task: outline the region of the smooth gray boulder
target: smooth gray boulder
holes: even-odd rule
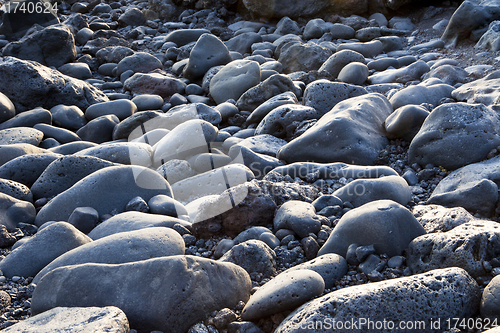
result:
[[[411,200],[412,196],[411,190],[405,179],[399,176],[388,176],[372,179],[358,179],[351,182],[334,192],[333,195],[338,197],[344,202],[349,201],[354,207],[358,207],[370,202],[378,200],[391,200],[403,205],[405,205]]]
[[[438,106],[440,101],[445,98],[450,98],[452,91],[456,89],[452,85],[445,84],[438,80],[428,79],[417,85],[412,85],[400,90],[391,96],[390,101],[394,109],[395,110],[406,105],[419,105],[425,103],[431,104],[434,107]]]
[[[42,269],[56,258],[73,249],[91,242],[91,239],[70,224],[65,222],[56,222],[49,225],[38,232],[21,246],[18,247],[0,262],[0,268],[5,276],[9,278],[13,276],[30,277],[36,276]]]
[[[384,125],[389,139],[402,138],[410,143],[420,129],[427,116],[430,114],[424,107],[417,105],[406,105],[396,109],[390,116],[386,118]]]
[[[377,157],[380,150],[386,146],[388,142],[383,125],[384,121],[393,111],[389,101],[382,94],[372,93],[348,99],[339,103],[329,112],[319,119],[315,125],[307,130],[299,137],[291,141],[279,150],[277,157],[289,163],[304,161],[325,162],[340,162],[364,165],[371,165]]]
[[[55,197],[38,212],[35,222],[38,226],[48,221],[54,221],[67,220],[70,215],[76,207],[92,207],[98,211],[100,216],[114,212],[123,212],[127,203],[133,198],[139,196],[146,200],[158,194],[172,195],[170,186],[166,180],[159,174],[152,170],[139,166],[114,166],[99,170],[82,179],[70,188]]]
[[[183,76],[192,81],[202,78],[205,73],[212,67],[229,63],[233,59],[226,45],[216,36],[207,33],[200,36],[190,53],[189,60],[183,71]]]
[[[306,202],[295,200],[291,200],[286,202],[278,209],[273,220],[274,230],[285,229],[293,230],[300,238],[308,237],[309,233],[317,234],[321,228],[321,216],[316,215],[316,211],[313,205]]]
[[[128,320],[124,312],[118,308],[113,306],[107,306],[103,307],[58,307],[21,321],[3,330],[9,333],[20,332],[55,333],[62,333],[70,331],[74,333],[100,333],[104,332],[113,333],[127,333],[130,331]]]
[[[431,78],[438,79],[444,83],[453,86],[459,83],[463,83],[468,82],[469,77],[469,73],[461,67],[449,64],[445,64],[432,69],[429,72],[422,76],[423,81]]]
[[[124,120],[133,114],[137,111],[137,106],[133,102],[126,99],[121,99],[113,101],[93,104],[94,105],[89,106],[85,112],[86,119],[90,121],[99,117],[109,115],[113,115],[117,116],[120,121]]]
[[[16,115],[16,112],[15,107],[11,100],[4,94],[0,92],[0,123],[1,123],[9,119],[10,119]]]
[[[435,269],[449,267],[459,267],[464,269],[474,278],[488,274],[483,263],[497,257],[500,253],[500,226],[497,222],[479,220],[475,220],[456,227],[450,231],[438,233],[432,233],[415,238],[409,245],[407,256],[407,263],[413,273],[420,273],[429,271]]]
[[[32,127],[38,124],[52,124],[52,117],[50,111],[39,107],[28,111],[21,112],[12,118],[0,124],[0,130],[18,127]]]
[[[385,166],[367,166],[351,165],[343,163],[330,163],[297,162],[278,167],[271,171],[284,175],[289,175],[294,179],[298,177],[304,180],[312,176],[322,179],[333,179],[337,180],[343,177],[347,179],[351,178],[355,179],[362,178],[378,178],[384,176],[389,176],[393,175],[398,176],[397,172],[392,168]]]
[[[294,309],[315,297],[321,295],[326,287],[322,277],[318,273],[311,270],[300,270],[290,271],[286,270],[262,286],[252,295],[242,311],[241,318],[244,320],[254,320],[287,310]]]
[[[70,155],[59,158],[48,165],[31,187],[35,200],[41,198],[51,198],[68,189],[80,180],[96,171],[106,167],[114,166],[117,164],[92,156],[80,156]]]
[[[210,33],[210,31],[205,29],[178,29],[168,33],[165,39],[165,42],[174,42],[179,47],[183,46],[190,43],[198,40],[200,36],[206,33]]]
[[[49,109],[60,104],[71,105],[75,105],[84,110],[90,105],[95,103],[108,101],[108,97],[98,89],[83,81],[66,76],[54,70],[35,62],[31,62],[11,57],[3,57],[0,62],[0,89],[13,103],[17,112],[21,112],[41,106]]]
[[[383,52],[383,44],[379,40],[376,40],[368,42],[362,43],[364,42],[358,42],[342,43],[337,47],[337,51],[347,50],[351,50],[357,52],[361,54],[365,57],[370,58],[375,56]],[[363,63],[366,61],[362,61]]]
[[[21,183],[11,180],[0,178],[0,192],[8,195],[16,199],[33,203],[33,197],[32,193],[28,187]]]
[[[373,331],[368,329],[369,320],[372,326],[379,322],[382,327],[375,331],[388,332],[394,331],[400,323],[415,323],[420,322],[425,325],[426,329],[420,328],[418,332],[431,332],[430,325],[439,318],[443,321],[450,318],[469,318],[475,314],[479,305],[480,297],[480,290],[475,280],[470,277],[462,268],[448,268],[417,275],[345,288],[332,292],[305,304],[290,314],[276,329],[277,333],[291,333],[308,331],[321,332],[345,332],[346,328],[351,332],[358,333]],[[363,317],[352,317],[356,313]],[[342,323],[343,327],[337,327],[337,323]],[[385,330],[382,326],[386,323]]]
[[[429,72],[430,68],[424,61],[419,60],[409,65],[396,69],[388,69],[382,72],[376,73],[368,77],[368,82],[371,84],[394,83],[405,83],[410,81],[419,80],[425,73]]]
[[[420,130],[411,142],[408,154],[410,163],[418,163],[423,166],[431,164],[452,170],[483,160],[489,152],[500,145],[500,119],[497,113],[491,109],[481,104],[447,103],[434,109],[424,122]]]
[[[488,318],[493,321],[498,319],[500,317],[500,313],[499,309],[500,305],[500,301],[498,297],[500,293],[500,276],[497,275],[491,280],[483,291],[480,306],[480,313],[483,318]]]
[[[47,274],[36,287],[33,294],[31,310],[35,315],[58,306],[81,307],[113,305],[123,310],[130,322],[131,326],[141,331],[161,330],[165,332],[182,333],[187,331],[189,327],[202,320],[206,314],[226,307],[233,308],[241,301],[246,302],[250,296],[251,280],[244,269],[231,263],[224,263],[192,256],[170,256],[117,265],[103,264],[89,264],[61,267]],[[96,279],[100,282],[96,286]]]
[[[342,256],[332,253],[327,253],[311,260],[298,265],[291,267],[285,271],[290,272],[297,270],[303,270],[305,269],[314,271],[320,274],[324,281],[325,285],[325,289],[329,289],[334,287],[335,282],[341,279],[348,271],[348,266],[346,260]]]
[[[261,76],[261,70],[259,65],[256,61],[248,60],[234,60],[222,68],[218,73],[214,75],[210,82],[210,94],[216,103],[219,104],[231,99],[238,100],[241,95],[249,89],[259,84]]]
[[[262,42],[262,36],[255,32],[245,32],[240,34],[236,35],[224,43],[230,51],[238,52],[243,55],[249,53],[253,50],[251,49],[253,44]]]
[[[185,90],[186,84],[179,79],[171,75],[167,75],[153,72],[154,73],[136,73],[130,77],[124,82],[123,87],[124,91],[129,91],[135,94],[153,94],[158,95],[164,98],[170,97],[176,93],[182,94]]]
[[[144,52],[137,52],[124,58],[118,63],[116,70],[116,76],[119,77],[123,73],[128,70],[132,70],[136,73],[147,73],[152,71],[156,69],[162,69],[163,66],[160,60],[154,56],[148,53]]]
[[[0,193],[0,224],[4,225],[10,233],[17,227],[18,223],[26,223],[33,224],[35,218],[36,212],[35,208],[31,202],[26,201],[17,199],[9,195],[4,193]]]
[[[338,80],[343,82],[356,85],[360,85],[364,84],[367,79],[369,74],[369,70],[367,66],[363,63],[359,62],[353,62],[343,67],[338,76]]]
[[[355,62],[366,63],[365,57],[360,53],[353,50],[345,49],[347,50],[340,50],[329,57],[323,64],[319,69],[319,72],[325,71],[329,73],[333,78],[337,78],[337,77],[342,69],[343,68],[350,63]]]
[[[115,215],[96,226],[88,235],[92,240],[97,240],[107,236],[123,232],[126,232],[148,228],[161,227],[172,228],[174,225],[179,224],[186,227],[190,227],[191,223],[174,217],[162,215],[144,213],[133,211],[128,211]]]
[[[38,284],[40,280],[48,273],[59,267],[89,263],[117,264],[145,260],[153,258],[184,254],[185,245],[181,235],[172,229],[159,227],[152,227],[143,229],[114,234],[85,244],[67,252],[58,257],[40,271],[33,279],[33,283]]]
[[[500,155],[493,158],[482,162],[470,164],[454,171],[448,174],[438,185],[432,193],[428,201],[431,204],[437,204],[452,207],[462,207],[473,212],[478,212],[485,216],[490,216],[495,209],[498,196],[498,186],[500,183],[500,175],[499,171]]]
[[[390,256],[401,255],[413,239],[426,233],[424,229],[418,222],[409,210],[403,206],[391,200],[378,200],[366,204],[357,208],[351,210],[343,215],[328,239],[318,253],[319,256],[328,253],[335,253],[345,257],[349,246],[354,243],[360,245],[374,245],[378,254],[386,254]]]
[[[146,143],[136,142],[112,142],[107,144],[94,146],[81,150],[75,153],[76,156],[93,156],[110,162],[128,165],[137,165],[150,167],[153,153],[152,147]]]
[[[323,115],[331,111],[334,106],[347,99],[363,95],[368,93],[366,89],[361,86],[338,82],[331,82],[325,79],[321,79],[312,82],[306,86],[303,98],[303,104],[306,106],[312,107],[317,110],[320,115]]]

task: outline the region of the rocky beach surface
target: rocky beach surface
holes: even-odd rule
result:
[[[321,0],[288,1],[282,0],[141,0],[49,1],[28,0],[4,2],[0,38],[0,329],[5,332],[235,333],[344,332],[500,332],[500,278],[500,0],[439,1]]]

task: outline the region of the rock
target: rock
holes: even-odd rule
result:
[[[119,308],[112,306],[104,307],[58,307],[29,318],[5,329],[5,332],[24,332],[35,331],[41,333],[62,333],[70,330],[73,332],[81,332],[96,333],[100,332],[119,333],[124,333],[129,332],[129,324],[126,315]]]
[[[133,50],[127,47],[121,46],[110,46],[102,48],[96,52],[95,56],[100,64],[109,63],[114,63],[115,65],[119,63],[126,57],[130,56],[134,54]]]
[[[79,151],[74,155],[81,156],[93,156],[110,162],[131,165],[138,165],[148,167],[151,165],[153,151],[150,145],[144,143],[132,142],[118,142],[114,143],[109,143],[105,145],[100,145],[88,148]]]
[[[146,22],[146,18],[144,14],[139,9],[135,8],[128,8],[118,19],[118,23],[123,26],[137,26],[144,25]]]
[[[69,28],[65,25],[55,25],[45,28],[33,29],[17,42],[10,43],[3,48],[2,55],[15,57],[24,60],[31,60],[47,66],[53,66],[57,68],[67,63],[75,60],[77,55],[74,38]]]
[[[64,74],[81,80],[85,80],[91,78],[92,76],[91,70],[88,64],[84,63],[67,63],[58,68],[59,71]]]
[[[54,145],[47,151],[63,155],[67,155],[74,154],[85,149],[90,148],[97,147],[97,144],[96,144],[92,142],[84,141],[74,141],[76,142],[71,142],[61,145]]]
[[[35,124],[34,129],[41,131],[44,135],[45,139],[50,138],[54,139],[61,144],[65,144],[71,142],[77,141],[81,141],[81,138],[73,132],[69,130],[62,128],[46,124]]]
[[[179,46],[183,46],[192,42],[196,42],[201,36],[206,33],[210,33],[210,31],[205,29],[178,29],[180,30],[175,30],[171,32],[166,36],[165,41],[168,42],[173,42]]]
[[[326,31],[327,33],[328,28],[325,21],[320,18],[315,19],[309,20],[304,29],[303,36],[304,40],[309,40],[315,38],[320,38]]]
[[[365,57],[361,53],[348,49],[340,50],[328,58],[319,69],[319,72],[325,71],[329,73],[333,78],[337,78],[342,69],[343,68],[350,63],[356,62],[365,63]]]
[[[335,13],[344,16],[349,16],[350,14],[363,12],[367,11],[368,5],[367,1],[354,1],[350,2],[338,1],[322,1],[312,2],[308,1],[302,2],[298,2],[291,4],[289,2],[281,0],[271,3],[260,0],[251,0],[244,3],[245,8],[254,19],[262,18],[264,19],[288,17],[292,19],[296,19],[300,17],[316,17],[326,15],[326,13]]]
[[[342,217],[328,239],[320,250],[318,255],[322,255],[328,253],[335,253],[345,257],[349,245],[355,243],[359,245],[374,245],[378,254],[386,254],[390,256],[401,255],[402,251],[405,250],[413,239],[421,235],[425,234],[425,230],[418,222],[408,209],[401,205],[391,200],[378,200],[365,204],[346,213]]]
[[[383,46],[382,42],[377,40],[364,43],[360,43],[356,42],[352,43],[343,43],[337,47],[337,51],[347,50],[351,50],[359,53],[368,58],[373,57],[383,52]],[[363,63],[366,61],[359,61]]]
[[[478,2],[472,1],[464,1],[454,13],[449,22],[441,38],[446,42],[446,47],[455,47],[459,41],[468,37],[472,31],[496,19],[500,18],[499,2],[496,0],[483,0]]]
[[[211,312],[225,307],[234,308],[239,301],[247,302],[250,294],[251,282],[247,273],[241,268],[233,264],[217,262],[207,259],[190,256],[172,256],[116,265],[100,264],[88,264],[59,268],[47,274],[36,287],[32,302],[32,312],[36,314],[58,306],[94,306],[105,303],[118,307],[124,311],[132,326],[142,331],[158,330],[176,332],[186,332],[189,327],[203,319],[207,312]],[[100,285],[106,293],[96,289],[93,280],[98,277]],[[123,283],[116,283],[118,278]],[[159,276],[163,277],[160,282]]]
[[[119,123],[113,131],[113,140],[126,139],[130,141],[140,137],[148,132],[157,128],[159,126],[149,126],[154,124],[154,122],[148,122],[153,118],[159,117],[165,113],[158,111],[141,111],[143,112],[138,112],[127,118],[123,121]]]
[[[307,237],[310,233],[317,234],[321,228],[321,219],[316,213],[314,206],[310,203],[292,200],[285,203],[277,211],[273,222],[275,230],[286,228],[292,230],[301,238]]]
[[[420,130],[411,142],[408,154],[410,163],[418,163],[422,165],[432,164],[452,170],[482,160],[494,148],[500,145],[500,138],[497,134],[500,130],[500,122],[497,114],[489,108],[483,105],[475,105],[463,103],[448,103],[435,108],[424,122]]]
[[[423,76],[424,80],[431,78],[438,78],[444,83],[452,86],[458,83],[464,83],[467,81],[469,74],[462,67],[456,66],[446,64],[435,68],[430,71]]]
[[[260,287],[250,298],[243,310],[241,315],[243,320],[253,320],[268,316],[282,311],[294,309],[315,297],[320,295],[324,290],[325,286],[322,276],[311,270],[295,270],[282,273],[269,282]]]
[[[350,39],[355,37],[355,29],[348,25],[343,24],[339,23],[334,23],[334,24],[330,26],[330,34],[332,35],[332,39]]]
[[[119,233],[101,238],[73,249],[61,255],[46,266],[34,277],[33,283],[38,284],[43,277],[48,273],[60,267],[74,265],[79,265],[89,263],[118,264],[144,260],[159,257],[165,257],[184,254],[185,246],[181,236],[174,229],[159,227],[155,227]]]
[[[68,219],[68,222],[84,233],[87,234],[96,226],[99,220],[99,215],[97,211],[91,207],[77,207],[71,214]]]
[[[391,200],[399,203],[405,205],[411,200],[412,194],[410,188],[405,180],[399,176],[387,176],[375,179],[358,179],[351,182],[334,192],[333,194],[344,202],[349,201],[354,207],[358,207],[367,203],[378,200]]]
[[[283,64],[283,73],[287,74],[293,72],[304,71],[308,72],[314,70],[318,70],[322,65],[330,56],[333,53],[329,49],[313,44],[300,44],[296,43],[289,46],[284,46],[281,50],[278,61]]]
[[[385,121],[385,128],[387,133],[387,137],[391,139],[402,138],[410,143],[420,129],[429,113],[424,107],[416,105],[405,105],[395,110]]]
[[[278,138],[290,140],[293,136],[297,124],[305,120],[318,119],[323,115],[311,107],[300,105],[291,104],[277,107],[268,113],[261,121],[255,130],[255,135],[269,134]]]
[[[172,185],[177,182],[195,175],[195,171],[194,171],[189,163],[184,160],[174,159],[166,162],[159,167],[155,170],[159,173]]]
[[[192,177],[179,181],[172,185],[172,190],[175,198],[183,204],[188,204],[194,200],[208,195],[221,194],[230,187],[236,186],[254,178],[254,177],[250,170],[246,166],[239,164],[231,164],[226,166],[202,173]],[[223,211],[228,210],[224,207]],[[203,187],[199,185],[203,183]]]
[[[174,122],[175,127],[156,144],[154,149],[153,166],[158,167],[171,160],[177,159],[184,160],[198,154],[208,152],[208,143],[213,142],[217,134],[218,129],[205,120],[197,119],[185,120],[179,117],[178,121],[180,125]],[[164,122],[163,128],[169,127],[172,117],[175,121],[175,113],[170,119],[166,118],[167,122]],[[192,133],[190,140],[186,140],[185,133]],[[191,106],[185,111],[194,111]],[[191,113],[187,115],[191,117],[195,116]],[[181,117],[183,113],[179,113]]]
[[[258,63],[250,60],[235,60],[225,66],[216,74],[214,76],[210,82],[210,94],[217,104],[222,103],[229,99],[239,100],[239,98],[244,92],[260,83],[261,70]]]
[[[230,149],[228,153],[229,157],[233,160],[243,159],[243,164],[251,170],[254,175],[256,179],[262,179],[267,173],[275,168],[283,165],[284,164],[274,157],[267,155],[258,153],[253,151],[247,147],[238,145],[233,145]]]
[[[413,273],[425,272],[434,269],[448,267],[459,267],[464,269],[473,277],[484,276],[487,272],[484,267],[483,262],[488,261],[498,256],[500,246],[497,242],[499,230],[498,224],[491,221],[474,220],[456,227],[449,231],[445,232],[428,234],[415,238],[409,245],[407,253],[407,263]]]
[[[499,33],[500,27],[500,21],[494,21],[489,24],[488,30],[482,35],[480,39],[477,43],[475,47],[476,49],[480,49],[489,50],[493,52],[499,51],[500,47]]]
[[[27,127],[15,127],[17,128],[12,128],[0,130],[0,145],[5,145],[19,143],[25,143],[33,145],[38,146],[42,140],[43,136],[43,132],[39,131],[39,130]]]
[[[277,333],[288,332],[292,333],[307,330],[322,332],[332,331],[337,332],[343,331],[344,327],[340,328],[336,327],[337,323],[343,323],[351,332],[365,332],[368,328],[368,323],[372,325],[385,319],[387,327],[384,331],[390,331],[402,322],[417,321],[422,321],[427,329],[438,317],[443,319],[455,317],[466,318],[473,316],[479,304],[479,288],[476,282],[463,270],[459,268],[448,268],[450,269],[436,270],[428,273],[351,287],[338,290],[325,295],[305,304],[290,314],[276,329]],[[369,319],[360,321],[352,318],[353,313],[361,313]],[[323,324],[318,330],[318,323]],[[430,307],[429,302],[435,305]]]
[[[379,94],[368,94],[357,97],[351,98],[337,104],[331,111],[327,113],[311,128],[299,137],[282,147],[278,153],[277,158],[284,160],[288,163],[303,161],[328,162],[341,162],[365,165],[373,164],[380,150],[386,146],[388,142],[382,122],[392,113],[392,108],[386,98]],[[323,151],[321,147],[329,147]],[[311,147],[319,147],[312,150]]]
[[[264,102],[256,108],[255,108],[246,121],[247,124],[259,123],[267,114],[276,108],[283,105],[292,104],[299,104],[296,96],[293,92],[289,91],[275,96]]]
[[[389,67],[398,68],[400,67],[399,61],[397,59],[389,57],[385,57],[387,58],[382,58],[370,61],[367,65],[369,69],[372,69],[381,72],[389,68]]]
[[[177,201],[168,196],[164,195],[157,195],[148,200],[148,205],[152,214],[158,214],[171,216],[176,217],[183,215],[188,215],[188,213],[183,205]]]
[[[467,83],[454,90],[451,95],[455,99],[459,101],[465,101],[472,104],[477,103],[481,103],[487,106],[491,106],[493,105],[500,104],[500,100],[498,98],[498,92],[499,90],[498,85],[500,82],[500,71],[496,71],[484,77],[484,78]]]
[[[0,92],[0,123],[1,123],[9,119],[10,119],[16,115],[16,112],[14,104],[12,102],[7,96]]]
[[[127,56],[120,61],[117,66],[116,74],[118,77],[123,73],[128,70],[132,70],[136,73],[148,73],[156,69],[162,69],[163,66],[159,59],[152,55],[148,53],[144,52],[137,52],[132,55]]]
[[[250,275],[254,277],[258,276],[257,280],[261,280],[263,278],[270,278],[276,274],[276,253],[266,244],[259,240],[248,240],[234,246],[217,261],[222,262],[231,262],[245,269]]]
[[[161,108],[163,104],[163,99],[161,96],[153,94],[144,94],[136,96],[130,101],[136,105],[138,111],[152,110],[156,110],[161,109]]]
[[[4,249],[13,246],[17,241],[16,237],[10,234],[7,230],[6,226],[2,224],[0,226],[0,248]],[[4,295],[0,295],[0,302],[3,309],[4,307]]]
[[[293,34],[297,35],[300,34],[300,29],[297,23],[288,17],[283,17],[277,24],[275,33],[281,35]]]
[[[82,109],[86,109],[90,105],[95,103],[108,101],[108,98],[100,91],[87,83],[61,74],[57,71],[36,63],[26,61],[11,57],[4,57],[0,63],[0,89],[13,103],[17,112],[22,112],[39,106],[50,108],[60,104],[70,105],[74,105]]]
[[[412,85],[406,88],[400,90],[390,97],[390,101],[394,109],[395,110],[403,106],[410,105],[419,105],[425,103],[431,104],[434,107],[438,106],[443,98],[450,98],[454,87],[450,85],[441,83],[440,81],[429,79],[417,85]]]
[[[46,150],[30,144],[24,143],[14,143],[16,144],[0,145],[0,166],[12,160],[17,157],[29,154],[35,154],[50,153]]]
[[[13,159],[6,163],[0,166],[0,178],[9,179],[18,182],[27,186],[27,187],[31,187],[48,165],[58,158],[60,157],[60,155],[52,154],[26,154]]]
[[[70,250],[85,244],[91,242],[91,239],[71,225],[65,222],[55,222],[40,230],[31,238],[22,245],[13,251],[0,262],[0,268],[5,276],[9,278],[13,276],[29,277],[33,277],[41,270],[53,260]]]
[[[401,83],[405,83],[410,81],[419,80],[422,75],[426,73],[430,70],[429,66],[421,60],[418,61],[407,66],[397,69],[389,69],[379,73],[374,74],[368,77],[368,81],[372,84],[390,83],[395,82]]]
[[[308,84],[304,92],[303,103],[307,106],[312,107],[317,110],[320,115],[324,115],[333,109],[333,107],[339,103],[347,99],[367,94],[367,90],[362,87],[345,83],[335,82],[331,82],[325,79],[321,79]]]
[[[264,102],[277,95],[290,91],[297,95],[295,86],[292,80],[288,76],[280,74],[275,74],[265,80],[258,85],[246,91],[238,100],[236,104],[240,110],[253,111]]]
[[[124,210],[126,204],[133,198],[140,195],[144,200],[148,200],[152,197],[158,194],[162,194],[171,195],[171,191],[170,186],[163,177],[154,171],[140,166],[135,165],[133,166],[115,166],[99,170],[84,178],[67,190],[59,194],[40,210],[35,221],[38,226],[48,221],[55,220],[66,220],[76,207],[92,207],[98,211],[100,216],[107,214],[114,210],[120,212]],[[94,194],[99,192],[99,196]]]
[[[232,59],[231,55],[225,44],[218,38],[211,34],[203,34],[197,41],[190,53],[189,60],[183,71],[183,76],[192,81],[202,78],[205,73],[212,67],[219,65],[224,65],[230,62]]]
[[[32,127],[38,124],[44,124],[42,123],[51,124],[52,122],[52,118],[51,114],[48,110],[41,108],[36,108],[29,111],[25,111],[4,122],[0,124],[0,130],[18,127]]]
[[[0,192],[8,195],[16,199],[23,201],[33,202],[33,197],[30,189],[26,186],[20,183],[10,180],[0,178]]]
[[[52,116],[52,121],[54,125],[68,129],[74,131],[76,131],[88,123],[81,109],[74,105],[68,106],[61,104],[55,106],[50,109],[50,112]]]
[[[164,98],[169,97],[176,93],[183,93],[186,86],[186,84],[180,80],[174,77],[157,73],[147,73],[149,74],[136,73],[124,82],[124,90],[132,92],[134,94],[153,94],[158,95]]]
[[[286,141],[282,139],[274,137],[273,135],[267,134],[260,134],[245,139],[237,143],[236,146],[244,147],[248,148],[254,152],[263,154],[275,157],[279,149],[286,145]]]
[[[223,192],[219,197],[200,206],[196,215],[195,222],[192,226],[193,234],[199,237],[205,237],[218,234],[224,234],[234,237],[250,227],[271,224],[276,208],[276,204],[269,195],[266,195],[254,182],[250,182],[235,186]],[[259,239],[257,235],[249,238],[242,237],[235,241],[237,243],[250,239]],[[220,211],[215,210],[213,206],[218,207]],[[232,196],[233,202],[228,203]],[[258,227],[254,227],[247,230],[252,230]],[[262,232],[270,231],[266,229]]]
[[[115,115],[107,115],[98,117],[92,120],[85,125],[80,128],[76,133],[81,139],[89,142],[98,143],[98,144],[110,141],[113,139],[114,130],[120,122],[119,118]]]
[[[190,223],[180,219],[164,215],[149,214],[140,212],[130,211],[117,214],[101,223],[88,234],[94,241],[114,234],[149,228],[164,227],[171,228],[176,224],[180,224],[187,227],[190,227]]]
[[[343,67],[338,76],[338,80],[344,82],[356,85],[361,85],[367,80],[369,72],[368,67],[364,63],[356,62],[352,62]]]
[[[238,52],[241,54],[251,53],[251,48],[253,44],[262,42],[262,36],[257,33],[253,32],[248,32],[246,33],[242,33],[233,37],[224,43],[230,51]]]
[[[115,115],[120,119],[118,120],[123,120],[131,115],[137,111],[137,106],[131,101],[123,99],[107,102],[97,103],[90,106],[85,112],[85,116],[88,120],[92,120],[105,115]]]
[[[488,318],[491,320],[497,320],[500,315],[498,311],[499,302],[497,298],[500,291],[498,285],[500,278],[499,276],[495,276],[488,284],[484,290],[482,296],[480,306],[480,313],[483,318]]]
[[[428,203],[454,207],[463,207],[473,212],[477,212],[485,216],[489,216],[493,214],[498,196],[497,190],[498,176],[497,166],[500,158],[496,157],[485,161],[471,164],[456,170],[451,173],[440,182],[429,198]]]
[[[446,208],[442,206],[430,204],[432,205],[417,205],[413,207],[412,212],[422,226],[423,226],[427,233],[444,232],[448,231],[458,226],[471,221],[475,218],[462,207],[450,208]]]
[[[290,268],[285,271],[290,272],[298,270],[311,270],[316,272],[320,274],[324,281],[325,289],[329,289],[334,287],[335,282],[340,280],[346,273],[347,275],[348,268],[346,260],[342,256],[335,254],[331,253],[327,253],[314,259]]]

